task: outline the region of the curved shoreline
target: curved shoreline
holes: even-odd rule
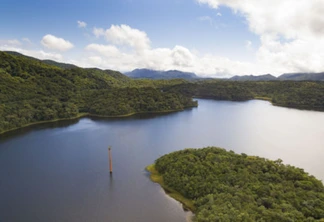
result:
[[[149,165],[146,169],[152,172],[151,180],[158,183],[162,186],[171,186],[194,201],[196,209],[195,214],[195,220],[200,221],[242,221],[247,219],[255,221],[289,221],[292,215],[295,221],[322,221],[324,214],[323,206],[324,202],[324,187],[321,180],[317,179],[301,168],[283,163],[281,159],[273,160],[257,156],[248,156],[246,153],[238,154],[233,151],[217,147],[207,147],[203,148],[189,148],[169,153],[162,156],[155,160],[155,165]],[[311,200],[319,204],[303,207],[305,196],[310,202]],[[159,181],[156,181],[155,177],[163,179]]]
[[[150,171],[150,178],[152,182],[157,183],[162,187],[167,195],[178,201],[182,204],[184,210],[188,210],[194,213],[196,209],[195,209],[193,201],[184,197],[183,195],[171,188],[166,185],[163,180],[163,176],[159,174],[159,173],[155,168],[155,164],[151,164],[145,168],[149,173]]]
[[[88,113],[79,113],[77,116],[68,118],[62,118],[50,120],[33,122],[22,126],[0,132],[0,136],[1,135],[5,133],[13,131],[27,127],[40,124],[57,122],[62,121],[68,120],[72,120],[79,119],[85,117],[91,117],[110,118],[118,118],[129,117],[138,114],[149,114],[170,113],[184,111],[185,109],[197,107],[195,106],[191,107],[185,107],[184,109],[174,110],[155,111],[143,112],[135,112],[127,114],[110,116],[106,115],[100,115]]]
[[[0,132],[0,136],[1,135],[5,133],[13,131],[27,127],[40,124],[49,123],[57,122],[62,121],[69,120],[73,120],[88,116],[88,113],[81,113],[77,115],[78,116],[67,118],[54,119],[52,120],[40,121],[29,123],[25,125],[11,129],[3,131],[4,132]]]
[[[90,117],[111,118],[118,118],[129,117],[138,114],[149,114],[170,113],[184,111],[185,109],[197,107],[199,106],[191,106],[189,107],[185,107],[184,109],[174,110],[155,111],[141,112],[136,112],[120,115],[115,115],[111,116],[107,115],[100,115],[88,113],[80,113],[76,116],[75,117],[56,119],[44,121],[40,121],[31,123],[25,125],[1,132],[0,131],[0,135],[9,132],[23,128],[30,126],[39,124],[55,122],[67,120],[73,120],[78,119],[84,117]],[[315,107],[309,108],[301,106],[286,106],[276,103],[274,103],[270,97],[255,97],[252,99],[242,101],[258,100],[267,101],[271,103],[271,105],[279,107],[295,109],[300,110],[311,111],[324,112],[324,108],[322,107]],[[205,99],[211,99],[217,101],[224,101],[239,102],[241,101],[225,100],[218,100],[213,98],[199,97],[195,97],[195,96],[192,98]]]

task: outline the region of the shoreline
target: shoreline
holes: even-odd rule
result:
[[[163,180],[163,176],[159,174],[157,170],[155,168],[155,164],[151,164],[145,168],[150,174],[150,180],[155,183],[158,183],[164,190],[166,194],[167,195],[181,203],[184,210],[190,211],[194,214],[196,209],[195,209],[193,201],[184,197],[183,195],[171,188],[166,185],[165,184]]]
[[[0,132],[0,135],[2,135],[2,134],[17,130],[27,127],[40,124],[50,123],[62,121],[69,120],[73,120],[88,116],[88,113],[79,113],[77,116],[68,118],[53,119],[53,120],[40,121],[29,123],[25,125],[11,129],[3,131],[4,132]]]
[[[258,96],[254,97],[255,100],[259,100],[268,101],[273,104],[272,99],[273,98],[267,97],[259,97]]]
[[[155,111],[139,112],[135,112],[127,114],[120,115],[116,115],[110,116],[106,115],[90,114],[90,113],[86,116],[93,117],[110,118],[117,118],[128,117],[139,114],[156,114],[171,113],[183,111],[186,109],[193,108],[197,107],[196,106],[192,106],[190,107],[185,107],[184,109],[174,110]]]
[[[110,116],[106,115],[100,115],[88,113],[80,113],[76,115],[78,116],[67,118],[63,118],[50,120],[33,122],[22,126],[0,132],[0,135],[13,131],[21,129],[27,127],[40,124],[57,122],[62,121],[79,119],[85,117],[90,117],[109,118],[118,118],[129,117],[138,114],[155,114],[170,113],[183,111],[186,109],[190,108],[194,108],[197,106],[194,106],[190,107],[185,107],[184,109],[174,110],[155,111],[145,112],[135,112],[127,114]]]
[[[298,106],[290,106],[279,103],[273,102],[272,98],[268,97],[259,97],[257,96],[251,99],[243,100],[228,100],[216,99],[212,97],[199,97],[195,96],[192,98],[211,100],[220,101],[239,102],[245,102],[253,100],[267,101],[271,103],[270,104],[277,107],[293,109],[305,111],[311,111],[320,112],[324,112],[324,107],[320,106],[316,107],[311,107],[304,105],[303,107],[302,105]]]
[[[87,113],[80,113],[76,116],[74,117],[57,119],[42,121],[34,122],[18,127],[0,132],[0,135],[16,130],[35,125],[39,124],[55,122],[67,120],[73,120],[85,117],[89,117],[110,118],[118,118],[129,117],[138,114],[157,114],[170,113],[183,111],[186,109],[198,107],[198,105],[196,106],[191,106],[182,108],[184,109],[174,110],[153,111],[141,112],[134,112],[126,114],[120,115],[115,115],[111,116],[107,115],[102,115]],[[274,103],[270,97],[257,97],[257,96],[252,99],[244,100],[240,101],[230,100],[218,100],[213,98],[199,97],[195,97],[195,96],[192,98],[203,99],[209,99],[217,101],[221,101],[240,102],[244,102],[252,100],[256,100],[267,101],[271,103],[271,105],[284,108],[288,108],[292,109],[309,111],[324,112],[324,108],[322,107],[316,107],[308,108],[304,106],[286,106],[278,103]]]

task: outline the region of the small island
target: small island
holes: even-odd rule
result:
[[[225,149],[214,147],[209,147],[201,149],[187,149],[162,156],[151,165],[146,168],[151,174],[151,180],[160,184],[170,196],[179,201],[184,205],[184,209],[188,209],[195,213],[194,221],[205,222],[214,221],[312,221],[324,221],[324,188],[323,183],[307,173],[302,169],[292,166],[283,164],[281,159],[274,161],[259,157],[242,154],[237,154],[232,151],[226,151]]]

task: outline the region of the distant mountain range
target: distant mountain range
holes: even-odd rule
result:
[[[221,80],[240,81],[324,81],[324,73],[293,73],[289,74],[284,74],[278,77],[276,77],[270,74],[261,75],[257,76],[251,75],[238,76],[234,76],[230,78],[223,79]],[[202,79],[202,78],[193,73],[179,71],[177,70],[163,71],[159,71],[147,69],[136,69],[132,71],[124,73],[128,77],[136,79],[136,78],[159,79],[171,79],[180,78],[190,80],[198,79]]]
[[[236,81],[324,81],[324,73],[292,73],[290,74],[284,74],[278,77],[276,77],[270,74],[263,75],[257,76],[250,75],[240,76],[236,76],[229,78],[229,80]]]
[[[131,78],[139,78],[158,79],[175,79],[179,78],[186,79],[196,79],[201,78],[196,75],[197,74],[187,72],[177,71],[179,70],[160,71],[153,70],[147,69],[135,69],[134,71],[123,73],[127,76]]]
[[[276,77],[270,74],[260,75],[256,76],[252,75],[236,76],[229,78],[222,78],[222,80],[239,81],[324,81],[324,72],[320,73],[290,73],[284,74],[278,77]],[[198,76],[194,73],[188,72],[184,72],[176,70],[163,71],[159,71],[148,69],[136,69],[132,71],[123,74],[129,77],[136,79],[140,78],[153,79],[179,79],[177,78],[190,80],[201,79],[213,79],[211,78],[203,78]],[[41,60],[15,52],[11,51],[4,51],[7,53],[16,56],[22,56],[34,60],[40,61],[47,64],[66,69],[74,68],[78,68],[77,66],[72,64],[62,63],[51,60]]]
[[[276,80],[278,79],[274,76],[270,74],[266,74],[266,75],[255,76],[253,75],[237,76],[236,76],[229,78],[229,80],[236,81],[271,81]]]
[[[308,80],[315,81],[324,81],[324,72],[322,73],[300,73],[284,74],[278,77],[280,81],[281,80],[285,80],[302,81]]]

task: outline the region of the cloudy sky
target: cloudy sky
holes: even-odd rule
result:
[[[132,70],[136,68],[147,68],[159,70],[168,70],[173,69],[194,72],[201,76],[222,77],[251,74],[257,75],[270,73],[277,76],[283,73],[302,72],[324,72],[324,0],[157,0],[80,0],[76,1],[58,0],[1,0],[0,15],[0,50],[11,50],[42,59],[52,59],[58,61],[75,64],[82,67],[95,67],[118,70],[123,72]]]

